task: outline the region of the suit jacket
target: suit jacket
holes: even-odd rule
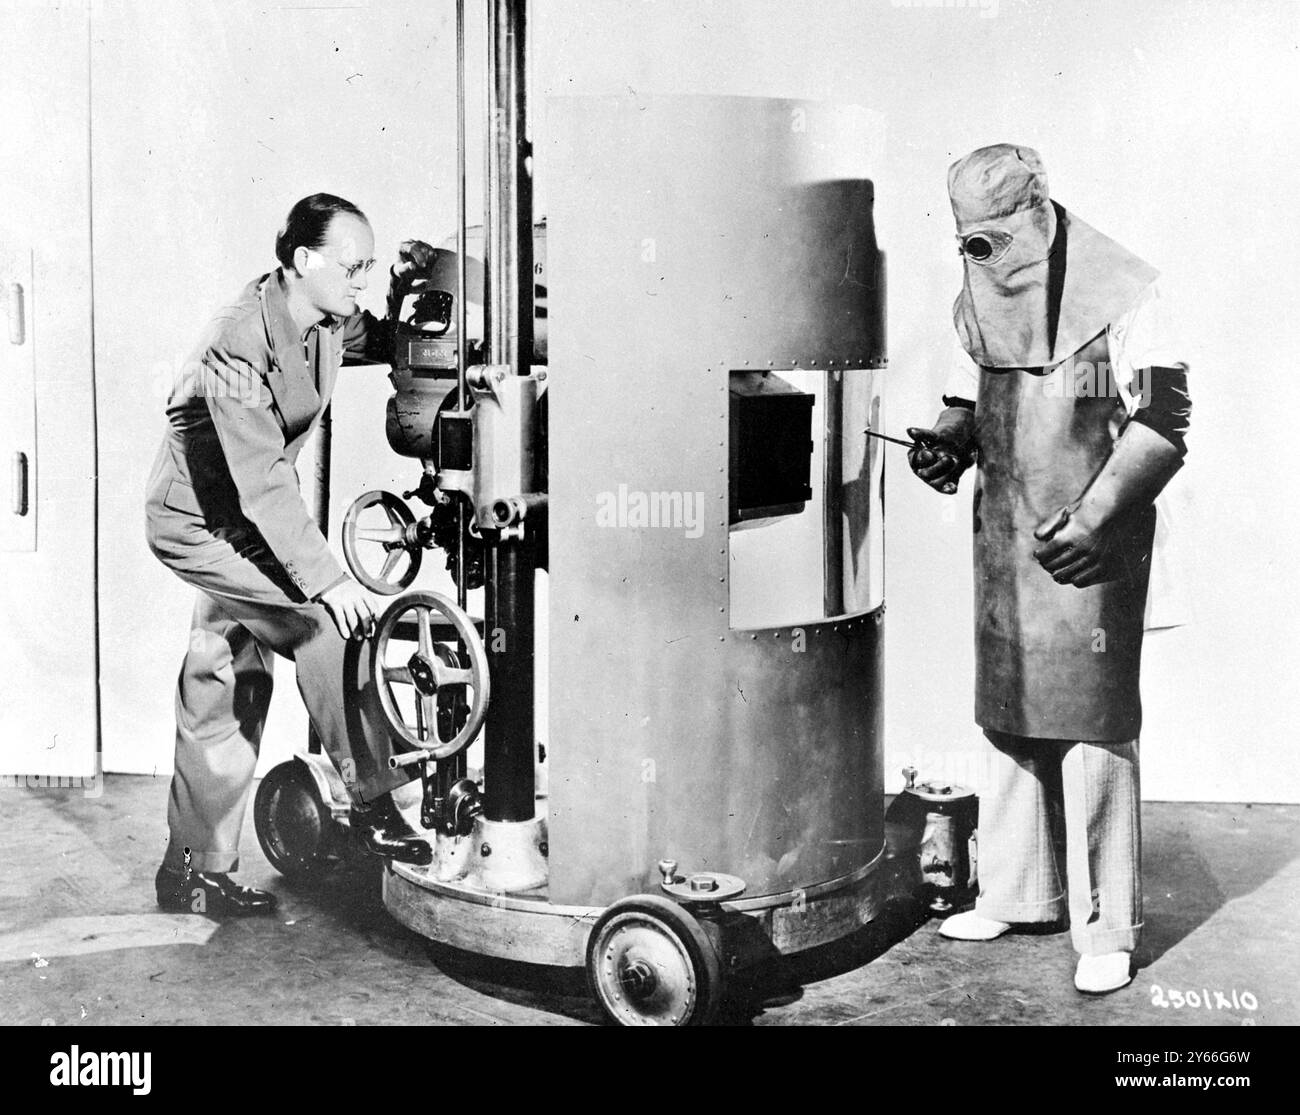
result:
[[[304,599],[311,599],[346,577],[303,499],[295,466],[298,454],[329,402],[343,354],[364,345],[370,314],[359,313],[344,321],[327,318],[309,333],[306,346],[289,312],[282,268],[249,283],[235,302],[218,313],[175,380],[167,405],[168,427],[149,478],[147,498],[148,531],[194,539],[196,548],[226,528],[252,528],[258,533]]]

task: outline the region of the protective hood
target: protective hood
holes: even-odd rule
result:
[[[1038,154],[1030,148],[1001,144],[978,149],[949,167],[948,186],[959,239],[967,244],[973,233],[984,233],[994,249],[984,262],[977,262],[971,250],[964,251],[964,284],[954,306],[954,322],[961,345],[979,366],[998,368],[1046,367],[1061,363],[1130,309],[1159,273],[1152,267],[1050,199],[1046,176]]]

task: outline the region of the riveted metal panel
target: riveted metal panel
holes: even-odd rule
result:
[[[655,861],[675,858],[684,870],[710,869],[742,875],[752,895],[795,890],[852,873],[875,858],[882,844],[880,751],[881,611],[790,630],[733,631],[728,612],[728,384],[732,370],[769,367],[880,368],[884,361],[879,260],[872,229],[870,168],[852,163],[861,115],[823,105],[747,98],[626,98],[554,98],[548,107],[550,326],[550,900],[598,905],[656,886]]]

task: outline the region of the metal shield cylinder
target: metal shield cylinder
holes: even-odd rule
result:
[[[789,516],[820,515],[812,562],[774,568],[766,588],[779,621],[754,623],[736,615],[731,585],[738,547],[731,520],[730,389],[734,373],[773,371],[794,383],[806,369],[830,402],[813,431],[823,442],[833,418],[845,445],[862,436],[852,425],[871,409],[884,356],[882,267],[873,229],[869,121],[861,111],[805,102],[750,98],[629,96],[614,98],[553,98],[548,105],[549,436],[550,592],[550,901],[601,905],[658,886],[657,860],[743,877],[748,898],[804,892],[869,872],[882,851],[881,693],[882,591],[868,558],[881,530],[876,461],[856,446],[820,472],[823,494]]]

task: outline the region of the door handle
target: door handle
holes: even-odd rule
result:
[[[9,338],[12,345],[20,346],[24,344],[25,334],[24,292],[21,284],[17,282],[11,282],[8,287],[7,303],[9,324]]]
[[[14,515],[25,516],[28,511],[28,458],[24,452],[19,451],[14,453],[12,461],[12,481],[11,508]]]

